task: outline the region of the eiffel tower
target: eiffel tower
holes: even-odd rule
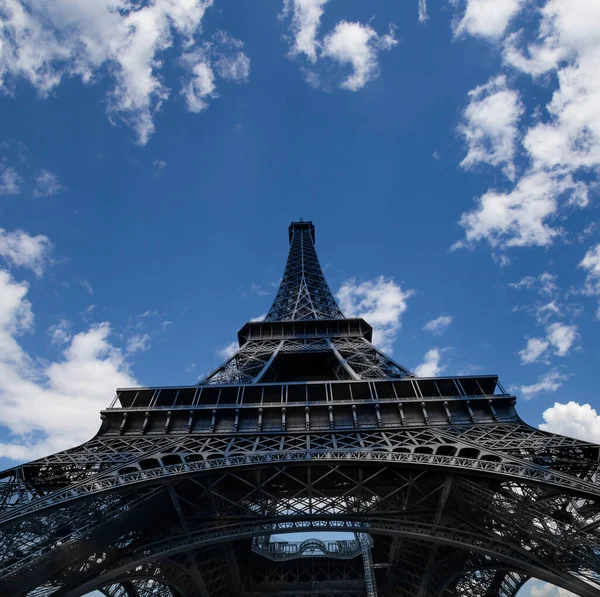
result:
[[[102,414],[98,434],[85,444],[2,472],[0,487],[0,595],[20,597],[76,597],[96,590],[107,596],[287,597],[448,597],[452,596],[513,597],[531,576],[552,583],[585,597],[600,596],[600,519],[599,446],[535,429],[519,419],[514,398],[493,375],[417,378],[372,344],[372,327],[362,318],[345,318],[326,283],[316,255],[314,224],[300,221],[289,226],[290,251],[283,279],[266,320],[246,323],[238,333],[239,350],[195,386],[118,388],[114,401]]]

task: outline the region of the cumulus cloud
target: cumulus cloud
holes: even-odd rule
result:
[[[50,171],[44,169],[37,173],[35,180],[35,187],[32,195],[37,198],[50,196],[65,190],[65,188],[59,181],[56,175]]]
[[[352,91],[356,91],[363,88],[367,82],[375,78],[378,72],[378,53],[383,50],[389,50],[399,43],[395,38],[393,27],[387,35],[379,36],[370,26],[355,22],[342,21],[335,26],[334,30],[324,38],[322,55],[337,62],[341,65],[348,65],[352,67],[352,73],[341,83],[341,87]]]
[[[19,194],[21,191],[22,179],[15,169],[9,166],[6,166],[0,163],[0,196],[13,195]]]
[[[471,35],[485,38],[498,39],[503,35],[510,22],[522,8],[523,0],[467,0],[465,9],[462,18],[454,24],[454,34],[458,36],[465,33]]]
[[[239,348],[239,344],[234,341],[230,343],[221,347],[217,348],[217,353],[222,359],[227,359],[233,355]]]
[[[494,248],[533,246],[547,246],[564,233],[561,228],[553,226],[551,221],[557,214],[560,200],[568,201],[582,192],[582,186],[569,177],[558,180],[551,172],[535,171],[523,176],[512,190],[506,191],[490,190],[477,200],[477,206],[474,210],[462,214],[459,223],[465,230],[465,240],[454,243],[453,248],[469,246],[478,241],[485,240]]]
[[[341,310],[351,317],[362,317],[374,327],[373,341],[379,348],[385,352],[391,353],[393,344],[401,326],[401,317],[407,308],[407,301],[413,294],[413,290],[405,290],[392,279],[380,276],[375,279],[359,283],[354,279],[347,280],[339,289],[336,294]]]
[[[551,99],[546,105],[533,106],[531,124],[518,133],[518,145],[524,162],[523,174],[516,178],[514,187],[504,190],[492,189],[479,198],[475,209],[462,215],[460,222],[465,229],[466,239],[454,246],[466,246],[485,239],[494,247],[547,246],[564,236],[563,230],[554,223],[565,218],[573,208],[586,208],[590,202],[590,174],[600,172],[600,113],[597,108],[600,103],[600,80],[596,75],[600,52],[600,32],[596,24],[600,18],[600,5],[595,2],[564,0],[548,0],[531,8],[527,16],[538,20],[537,33],[532,35],[524,30],[510,31],[497,46],[502,53],[506,67],[532,76],[534,84],[554,86]],[[511,28],[512,18],[525,3],[515,1],[477,1],[469,0],[459,31],[498,40]],[[502,27],[494,28],[495,34],[481,34],[481,27],[466,26],[470,6],[479,7],[478,14],[490,22],[498,10],[509,18],[502,18]],[[541,78],[542,73],[554,75]]]
[[[434,347],[427,352],[424,357],[423,362],[416,367],[414,373],[419,377],[435,377],[440,375],[445,368],[440,363],[442,355],[442,351],[438,348]]]
[[[508,89],[505,75],[498,75],[485,84],[477,87],[468,93],[469,103],[463,114],[463,120],[457,129],[468,145],[468,152],[460,165],[467,169],[471,168],[481,163],[486,163],[493,166],[501,166],[505,175],[512,180],[515,176],[514,159],[518,134],[517,124],[524,111],[518,92]]]
[[[579,337],[576,325],[568,325],[559,322],[554,322],[546,327],[546,338],[529,338],[525,349],[519,352],[522,364],[527,364],[536,362],[546,356],[552,347],[554,355],[561,357],[567,356],[571,348]]]
[[[571,401],[566,404],[556,402],[553,407],[548,408],[542,415],[545,422],[539,425],[540,429],[567,436],[576,438],[595,443],[600,443],[600,416],[594,408],[588,404],[581,404]]]
[[[31,270],[39,277],[43,274],[43,270],[50,262],[50,254],[52,246],[48,238],[44,235],[40,235],[32,236],[22,230],[8,232],[4,229],[0,227],[0,257],[4,258],[8,263],[14,266],[23,267]]]
[[[320,39],[318,33],[321,20],[327,0],[285,0],[282,17],[290,19],[291,44],[289,55],[293,58],[305,58],[309,66],[302,69],[304,77],[308,84],[316,88],[321,87],[321,77],[315,69],[319,60],[325,58],[335,62],[342,67],[350,67],[352,72],[341,81],[340,87],[352,91],[359,91],[370,81],[377,77],[379,70],[379,55],[381,51],[389,50],[398,44],[392,24],[387,34],[380,35],[368,24],[343,20],[338,22],[330,32]]]
[[[520,386],[519,390],[525,399],[530,399],[541,393],[547,393],[554,392],[562,386],[563,382],[567,380],[569,376],[560,373],[556,371],[550,371],[539,378],[537,382],[533,384]]]
[[[453,321],[453,316],[448,316],[442,315],[434,319],[429,321],[424,325],[423,329],[432,333],[436,335],[440,335],[444,333],[447,328]]]
[[[110,326],[107,322],[94,325],[64,341],[64,348],[61,359],[55,362],[38,362],[23,350],[18,336],[35,331],[32,307],[26,296],[28,289],[27,284],[15,281],[8,272],[0,269],[0,425],[8,430],[10,436],[0,444],[0,456],[16,460],[27,460],[81,443],[94,435],[99,425],[98,412],[108,405],[117,387],[137,385],[121,352],[109,342]]]
[[[42,1],[4,0],[3,7],[4,48],[0,58],[0,83],[5,91],[12,92],[18,79],[27,80],[43,98],[57,88],[64,79],[78,77],[86,84],[94,83],[108,73],[113,84],[107,95],[107,111],[111,122],[128,125],[134,130],[138,143],[145,144],[154,131],[154,116],[171,94],[163,78],[168,59],[192,51],[197,45],[205,12],[213,4],[213,0],[156,0],[152,2],[130,2],[126,0],[95,0],[91,2],[74,2],[67,0]]]

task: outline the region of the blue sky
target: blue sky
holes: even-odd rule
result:
[[[595,377],[599,362],[600,234],[598,227],[597,173],[600,166],[600,4],[582,0],[474,0],[449,2],[321,0],[254,2],[180,0],[83,2],[0,0],[0,89],[0,464],[5,466],[83,441],[96,431],[99,409],[108,404],[117,385],[191,384],[218,364],[243,323],[268,311],[286,259],[288,222],[303,217],[316,223],[318,253],[330,284],[348,315],[363,315],[378,328],[378,342],[405,366],[424,374],[494,373],[519,396],[518,409],[527,423],[600,442],[600,422]]]

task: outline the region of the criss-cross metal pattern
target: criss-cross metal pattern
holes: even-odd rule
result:
[[[266,317],[266,321],[304,320],[311,319],[343,319],[344,316],[337,304],[328,286],[319,263],[314,244],[315,236],[314,225],[310,222],[296,222],[291,225],[289,230],[290,242],[290,250],[283,278],[272,306]]]
[[[96,590],[109,597],[265,597],[276,594],[292,597],[513,597],[531,576],[548,581],[584,597],[600,597],[600,446],[540,431],[522,422],[515,409],[515,399],[493,375],[417,378],[371,344],[372,328],[361,318],[344,318],[325,283],[314,249],[314,226],[308,221],[290,225],[290,252],[286,273],[266,322],[249,322],[238,333],[240,350],[195,386],[119,389],[111,406],[102,412],[99,434],[82,445],[0,473],[0,594],[21,597],[77,597]],[[346,533],[346,539],[329,539],[331,533]]]

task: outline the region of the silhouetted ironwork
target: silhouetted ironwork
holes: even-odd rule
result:
[[[286,595],[290,596],[401,597],[452,596],[513,597],[528,578],[537,577],[587,597],[599,597],[600,544],[599,446],[541,431],[522,422],[515,409],[515,399],[493,375],[418,378],[372,345],[372,327],[361,318],[345,318],[326,284],[314,248],[315,230],[311,222],[290,224],[290,253],[281,285],[265,322],[248,322],[238,333],[240,349],[196,386],[119,389],[111,406],[102,412],[99,434],[85,444],[2,472],[0,482],[0,595],[75,597],[96,589],[111,597],[158,595],[208,597]],[[316,533],[345,532],[348,539],[330,540]],[[296,532],[309,533],[310,539],[293,539]]]

